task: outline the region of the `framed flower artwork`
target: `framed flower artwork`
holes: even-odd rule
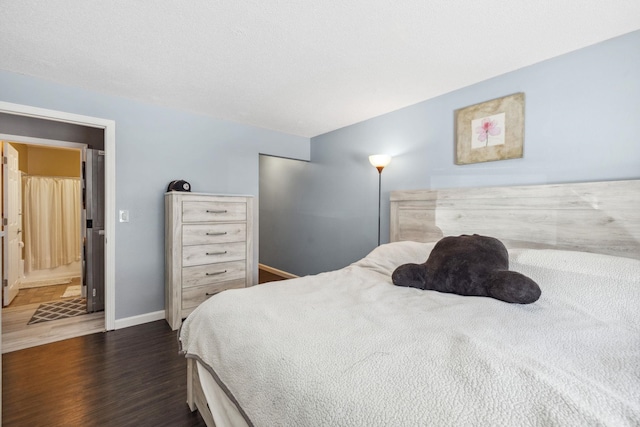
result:
[[[511,95],[462,108],[455,111],[455,164],[460,165],[518,158],[523,158],[524,126],[524,93],[517,93]]]

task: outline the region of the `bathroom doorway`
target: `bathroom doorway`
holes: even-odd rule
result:
[[[11,172],[15,178],[8,180],[3,176],[3,212],[6,220],[3,259],[5,278],[2,315],[4,322],[5,351],[9,349],[11,337],[23,338],[44,327],[51,328],[56,324],[72,324],[79,330],[86,325],[92,332],[95,328],[104,329],[104,314],[88,315],[104,310],[104,262],[104,251],[100,250],[104,237],[104,182],[103,151],[88,149],[87,144],[32,138],[22,139],[18,137],[3,141],[3,154],[7,159],[2,172]]]
[[[115,121],[101,118],[0,101],[0,139],[10,139],[16,136],[27,138],[42,138],[63,141],[85,141],[92,149],[101,150],[104,155],[104,227],[102,240],[104,257],[104,269],[101,273],[104,285],[104,311],[90,314],[94,318],[92,327],[85,319],[79,329],[75,324],[56,325],[55,329],[50,327],[26,338],[22,337],[9,338],[7,333],[9,322],[2,318],[2,353],[92,333],[116,329],[115,322],[115,154],[116,145]],[[8,345],[8,341],[13,341],[14,345]],[[62,319],[61,323],[70,319]]]
[[[44,288],[42,294],[51,294],[45,288],[82,280],[82,199],[81,163],[82,147],[77,148],[26,144],[13,141],[3,141],[3,155],[9,159],[5,167],[5,175],[18,177],[3,181],[5,193],[3,209],[8,221],[7,239],[5,239],[4,262],[6,275],[9,279],[3,297],[3,307],[25,304],[25,297],[16,299],[21,290]],[[11,167],[17,164],[17,171]]]

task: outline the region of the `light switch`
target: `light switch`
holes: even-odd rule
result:
[[[119,210],[119,222],[129,222],[129,211],[127,210]]]

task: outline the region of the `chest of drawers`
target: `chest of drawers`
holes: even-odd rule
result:
[[[178,192],[167,192],[165,196],[165,318],[173,330],[179,329],[183,318],[187,316],[201,303],[211,296],[226,289],[239,288],[253,285],[253,198],[249,196],[236,196]]]

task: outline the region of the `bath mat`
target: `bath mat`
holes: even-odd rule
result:
[[[80,297],[81,295],[81,286],[79,285],[71,285],[66,288],[66,289],[63,295],[62,294],[62,298],[73,297]]]
[[[72,317],[88,313],[86,312],[86,299],[82,298],[78,298],[76,299],[59,301],[41,304],[36,311],[28,323],[28,325],[38,323]]]

